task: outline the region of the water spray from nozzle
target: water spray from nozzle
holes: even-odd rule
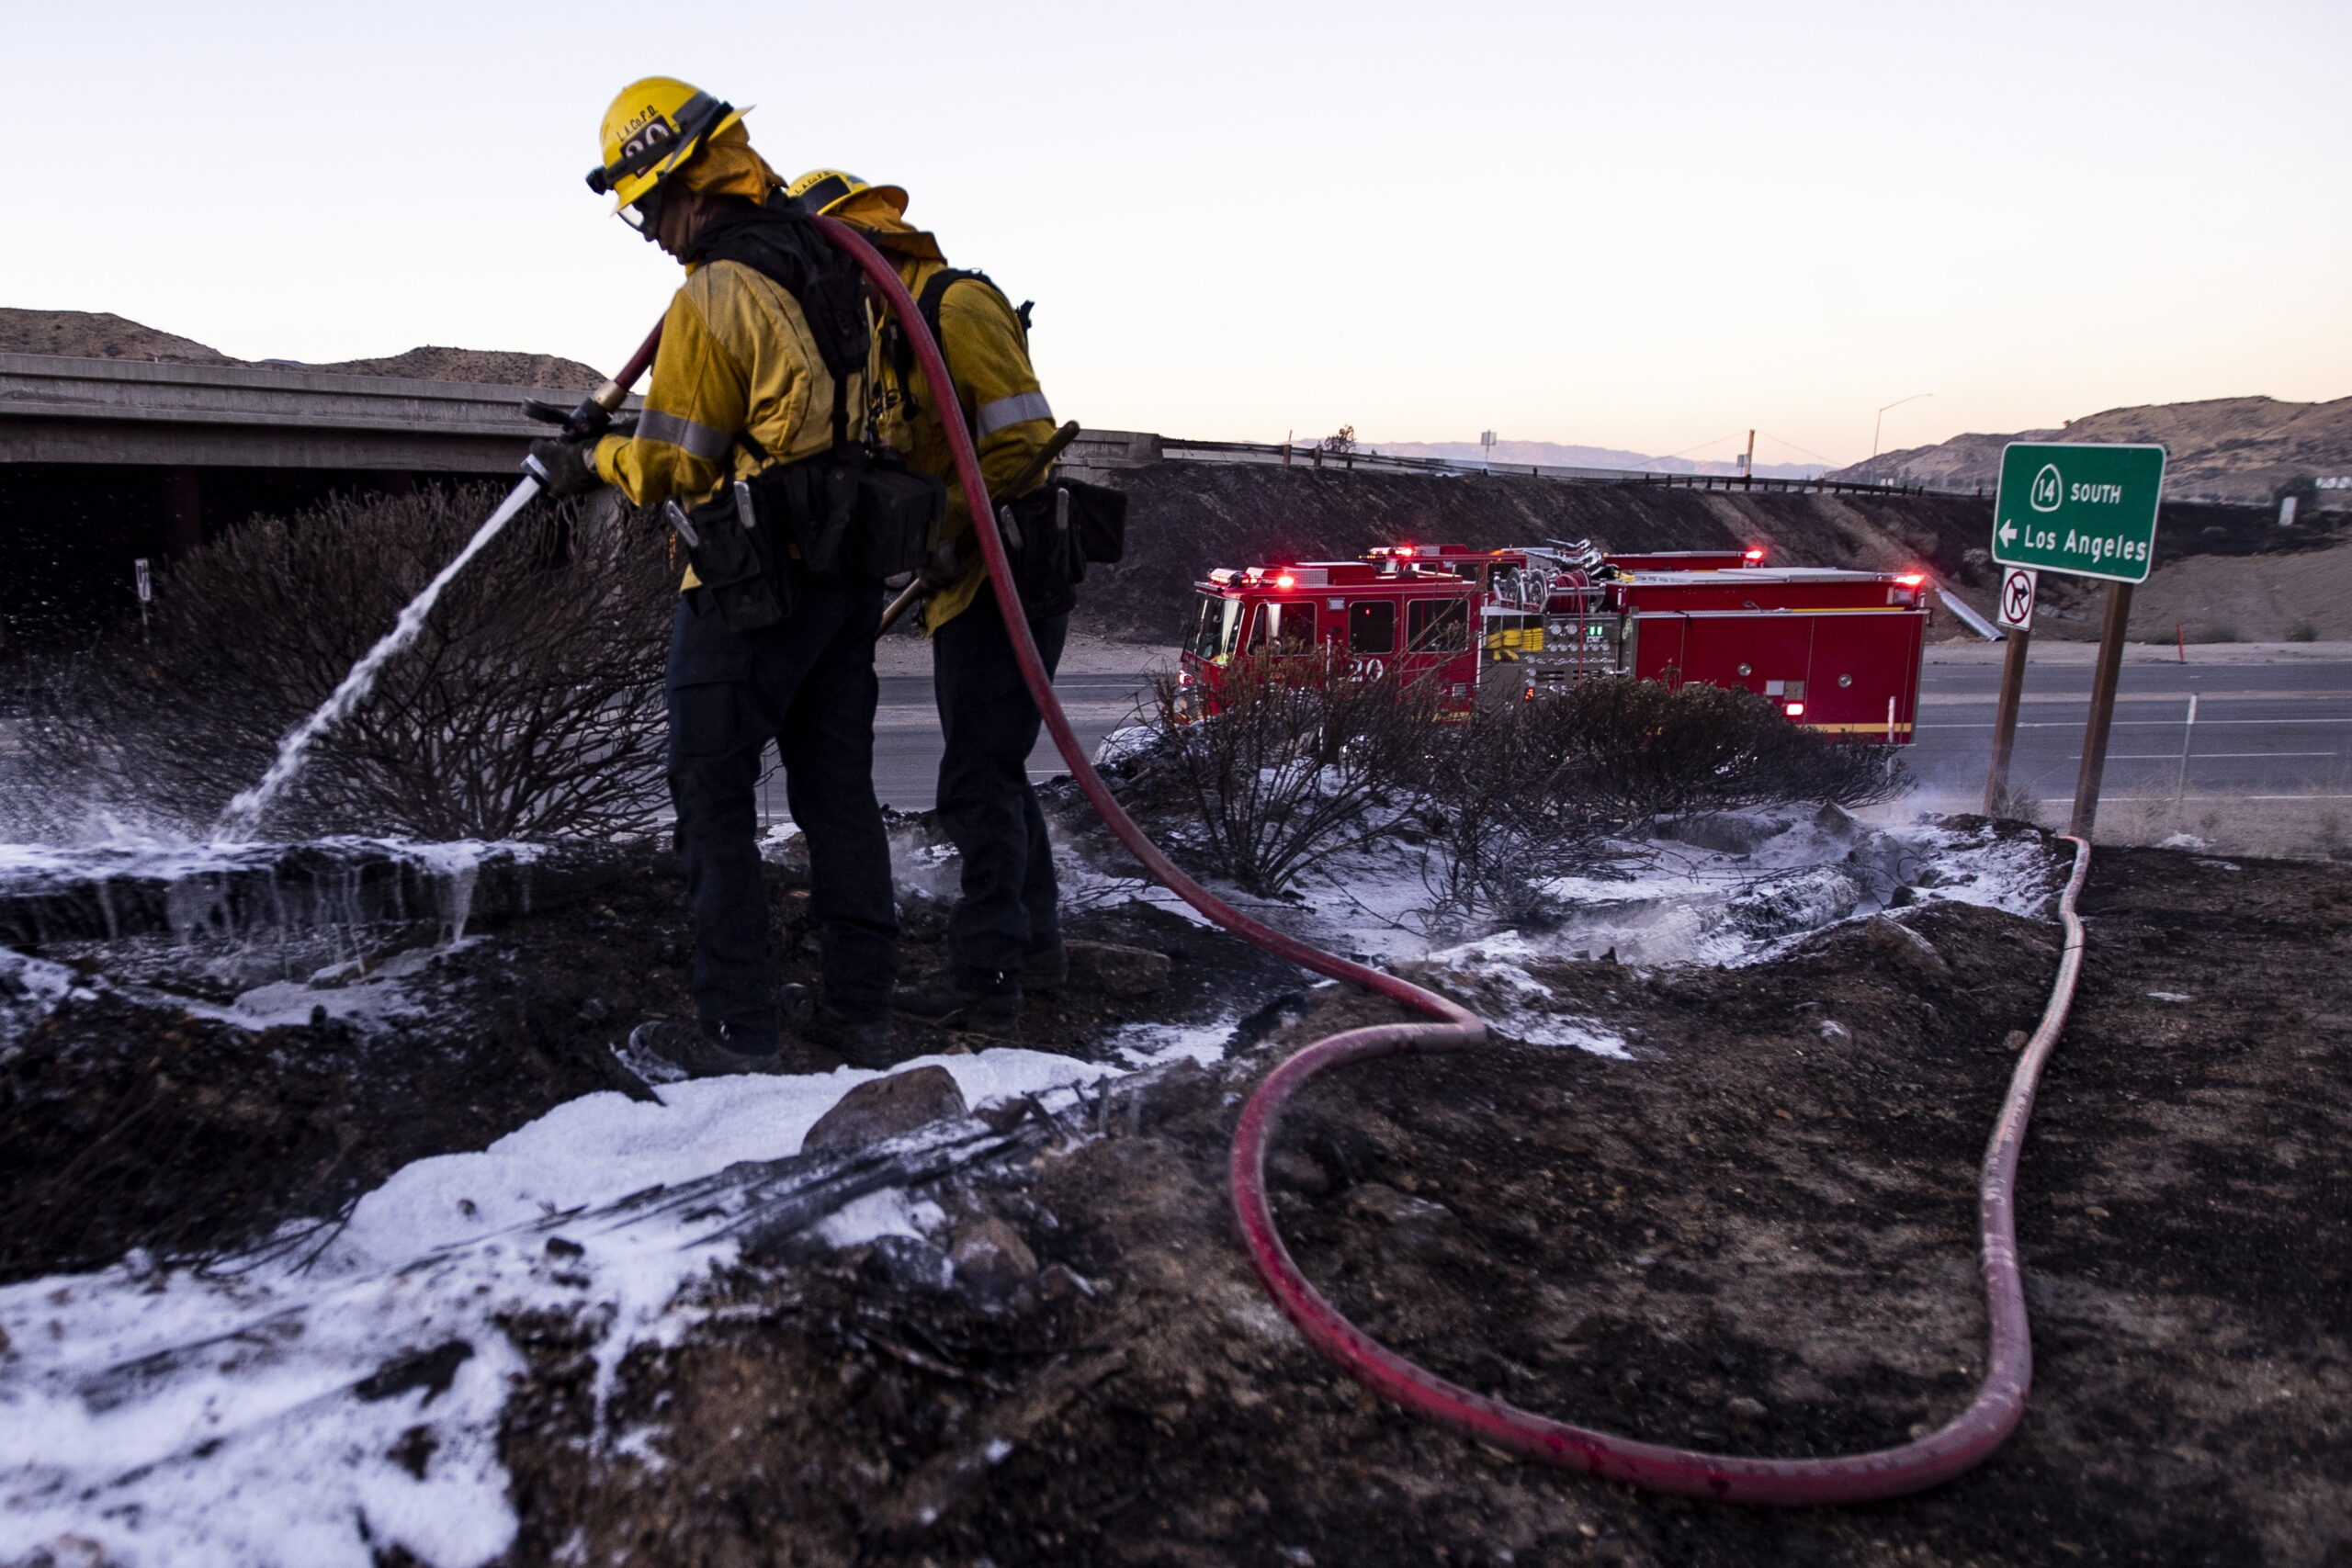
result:
[[[445,589],[544,488],[547,476],[535,458],[525,458],[526,475],[458,553],[401,611],[391,629],[357,662],[323,704],[281,739],[275,761],[255,786],[236,795],[218,818],[211,834],[215,842],[232,843],[250,840],[278,798],[300,773],[320,735],[349,716],[371,694],[385,665],[415,640]],[[568,435],[582,440],[610,429],[612,414],[628,397],[628,389],[650,366],[660,343],[662,329],[659,323],[624,367],[568,414],[537,400],[526,400],[525,412],[534,417],[563,424]]]

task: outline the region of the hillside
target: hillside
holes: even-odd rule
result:
[[[212,365],[247,365],[209,346],[108,313],[0,308],[0,352]],[[556,356],[519,352],[422,346],[393,356],[311,365],[282,360],[262,362],[285,367],[351,375],[399,377],[541,389],[589,390],[601,384],[604,375],[590,367]]]
[[[147,327],[111,313],[45,310],[0,308],[0,353],[207,364],[239,363],[204,344]]]
[[[1194,582],[1210,569],[1278,559],[1348,559],[1380,543],[1441,540],[1487,547],[1587,537],[1611,549],[1692,549],[1764,544],[1775,564],[1896,570],[1923,565],[1984,611],[1991,606],[1990,502],[1973,497],[1689,491],[1636,485],[1565,483],[1523,477],[1456,476],[1175,461],[1089,474],[1125,491],[1131,500],[1125,560],[1091,572],[1072,624],[1081,631],[1127,641],[1165,642],[1176,636]],[[2272,509],[2178,502],[2166,504],[2157,570],[2133,618],[2134,635],[2169,635],[2175,620],[2252,637],[2283,637],[2283,627],[2308,619],[2327,636],[2352,635],[2352,624],[2326,598],[2352,548],[2324,549],[2344,540],[2346,513],[2282,530]],[[2063,641],[2098,636],[2097,583],[2047,577],[2040,634]],[[1965,635],[1939,609],[1930,636]]]
[[[1984,504],[1962,498],[1710,492],[1631,485],[1570,484],[1528,478],[1430,475],[1168,462],[1097,475],[1131,497],[1126,558],[1116,569],[1090,575],[1074,624],[1081,630],[1119,638],[1163,642],[1174,635],[1195,581],[1209,569],[1274,559],[1346,559],[1377,545],[1414,539],[1493,547],[1587,537],[1613,548],[1696,549],[1763,543],[1781,564],[1893,568],[1926,561],[1951,578],[1974,583],[1987,570],[1968,558],[1981,551],[1989,525]]]
[[[1897,450],[1836,472],[1832,478],[1928,485],[1949,490],[1993,489],[1997,482],[2001,449],[2010,440],[2164,444],[2167,450],[2166,500],[2263,503],[2284,483],[2316,474],[2352,474],[2352,396],[2321,403],[2286,402],[2262,396],[2113,409],[2069,423],[2059,430],[1962,434],[1938,446]]]
[[[394,356],[310,365],[302,368],[340,374],[409,378],[543,389],[593,390],[605,380],[603,373],[582,363],[553,355],[511,351],[485,351],[423,345]]]

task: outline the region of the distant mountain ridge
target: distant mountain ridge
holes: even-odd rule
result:
[[[1735,462],[1697,461],[1677,457],[1654,457],[1628,450],[1537,441],[1498,441],[1492,449],[1491,461],[1498,465],[1589,468],[1708,475],[1736,475],[1740,471]],[[1487,449],[1475,442],[1415,443],[1365,442],[1364,449],[1392,456],[1434,458],[1478,465],[1490,460]],[[1826,466],[1758,463],[1754,471],[1758,478],[1810,479],[1818,475]]]
[[[2352,397],[2317,403],[2286,402],[2266,397],[2245,397],[2114,409],[2069,422],[2060,428],[2004,434],[1966,434],[1935,446],[1893,451],[1833,473],[1833,479],[1932,486],[1946,491],[1993,490],[1997,486],[2002,448],[2014,440],[2160,444],[2167,449],[2165,497],[2171,500],[2266,503],[2281,486],[2313,476],[2352,475]]]

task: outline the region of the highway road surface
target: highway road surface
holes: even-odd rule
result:
[[[928,810],[934,805],[942,740],[930,676],[886,674],[880,677],[880,704],[876,717],[875,773],[877,795],[884,805],[910,812]],[[1064,705],[1090,756],[1108,732],[1132,721],[1138,702],[1148,700],[1148,676],[1137,671],[1114,674],[1067,673],[1056,684]],[[1029,763],[1033,778],[1042,780],[1067,770],[1050,739],[1042,735]],[[763,784],[763,814],[774,821],[786,818],[782,777],[772,772]]]
[[[2122,672],[2104,795],[2110,803],[2157,796],[2222,801],[2329,797],[2352,802],[2352,659],[2265,664],[2127,664]],[[1905,753],[1909,766],[1929,791],[1982,792],[2000,675],[1998,664],[1930,664],[1923,671],[1917,743]],[[2012,786],[2052,803],[2072,799],[2092,673],[2087,664],[2035,664],[2029,670]],[[884,803],[911,812],[934,805],[940,736],[927,675],[884,675],[876,739],[876,785]],[[1147,677],[1137,672],[1065,675],[1057,688],[1089,751],[1144,701]],[[1029,763],[1040,780],[1064,770],[1049,741],[1042,739]],[[2190,694],[2199,697],[2194,728],[2188,724]]]
[[[2264,801],[2304,797],[2352,800],[2352,661],[2267,664],[2127,664],[2122,671],[2101,799],[2118,803],[2144,798]],[[1997,666],[1930,665],[1923,671],[1917,739],[1906,761],[1926,785],[1982,791],[2001,677]],[[2045,801],[2071,800],[2080,761],[2092,672],[2087,664],[2029,666],[2011,777],[2011,788]]]

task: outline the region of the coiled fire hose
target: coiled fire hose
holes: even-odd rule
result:
[[[1986,1149],[1980,1186],[1981,1258],[1989,1327],[1986,1373],[1971,1405],[1937,1432],[1899,1447],[1857,1455],[1785,1461],[1724,1456],[1644,1442],[1544,1418],[1453,1383],[1390,1352],[1340,1314],[1300,1272],[1275,1227],[1264,1183],[1264,1155],[1288,1101],[1317,1074],[1348,1063],[1392,1054],[1459,1050],[1486,1041],[1485,1022],[1455,1002],[1408,981],[1318,950],[1237,911],[1172,863],[1110,794],[1062,711],[1026,622],[972,439],[961,419],[943,419],[979,545],[1024,682],[1073,779],[1112,833],[1157,880],[1215,923],[1284,961],[1390,998],[1432,1021],[1359,1027],[1316,1042],[1286,1059],[1253,1093],[1237,1127],[1230,1166],[1232,1201],[1250,1262],[1268,1294],[1310,1342],[1373,1392],[1422,1416],[1500,1450],[1642,1487],[1730,1502],[1788,1506],[1850,1503],[1900,1495],[1932,1486],[1971,1469],[2000,1446],[2021,1418],[2031,1377],[2031,1346],[2015,1239],[2013,1185],[2039,1079],[2069,1012],[2083,959],[2084,931],[2075,906],[2088,870],[2091,846],[2080,837],[2059,908],[2065,933],[2058,974],[2040,1024],[2021,1055]],[[953,385],[942,353],[891,265],[847,224],[819,216],[817,227],[857,262],[897,314],[931,386]]]

